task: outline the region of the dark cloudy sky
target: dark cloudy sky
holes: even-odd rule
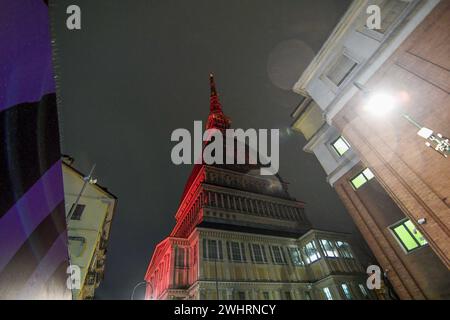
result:
[[[171,148],[170,133],[177,128],[193,129],[193,120],[206,120],[209,109],[209,94],[208,73],[214,71],[224,112],[231,117],[235,128],[278,128],[285,133],[292,120],[289,116],[301,99],[289,90],[321,46],[346,9],[350,1],[344,0],[250,0],[161,1],[139,0],[128,1],[110,0],[59,0],[54,2],[52,10],[58,53],[58,75],[60,79],[60,113],[63,151],[76,159],[75,165],[86,173],[93,163],[97,163],[96,174],[100,182],[119,198],[108,251],[106,276],[97,293],[98,299],[129,299],[133,286],[142,280],[155,245],[169,233],[174,224],[174,215],[191,166],[173,166],[170,157]],[[307,203],[306,212],[316,228],[353,232],[354,226],[335,193],[325,180],[325,174],[314,156],[303,152],[304,138],[297,134],[283,134],[280,143],[280,174],[290,185],[291,195]],[[82,11],[82,31],[70,31],[65,28],[66,9],[69,4],[78,4]]]

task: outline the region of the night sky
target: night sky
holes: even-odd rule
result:
[[[202,1],[98,0],[74,1],[58,0],[52,7],[56,39],[58,72],[60,80],[60,115],[63,152],[75,158],[75,167],[87,173],[93,163],[97,164],[95,175],[101,186],[105,186],[120,199],[112,227],[107,259],[105,279],[96,293],[97,299],[129,299],[134,285],[142,280],[155,245],[168,235],[175,222],[174,215],[191,166],[171,164],[170,153],[174,144],[170,140],[171,132],[178,127],[193,130],[193,120],[206,121],[209,110],[209,71],[214,72],[219,93],[225,114],[232,118],[234,128],[280,128],[280,175],[289,182],[291,195],[306,202],[306,212],[315,227],[331,230],[353,232],[355,227],[336,194],[325,180],[325,174],[316,158],[302,151],[305,141],[302,135],[286,131],[292,121],[290,115],[300,101],[300,97],[291,91],[291,87],[319,49],[350,3],[346,0],[304,0]],[[69,4],[78,4],[82,11],[82,31],[70,31],[65,27],[66,9]],[[135,296],[142,299],[142,286]]]

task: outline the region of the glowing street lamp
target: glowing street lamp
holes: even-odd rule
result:
[[[364,106],[364,110],[368,111],[369,112],[373,115],[378,117],[383,116],[389,113],[395,106],[395,102],[394,98],[390,95],[381,93],[377,94],[375,94],[370,96]]]
[[[386,115],[396,107],[395,98],[391,95],[384,93],[374,93],[369,90],[360,83],[354,82],[354,85],[367,96],[363,109],[378,117]],[[412,117],[405,113],[400,115],[419,129],[417,133],[418,135],[426,140],[425,145],[433,149],[443,156],[447,158],[450,153],[450,142],[448,138],[439,133],[434,133],[434,131],[421,125],[415,121]]]

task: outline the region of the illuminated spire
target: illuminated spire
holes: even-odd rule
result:
[[[221,105],[218,97],[215,83],[214,76],[211,72],[209,76],[210,84],[210,111],[213,112],[221,112]]]
[[[208,117],[208,120],[206,128],[208,129],[215,128],[223,131],[224,130],[230,128],[231,120],[223,113],[222,109],[217,92],[214,77],[214,76],[211,72],[209,76],[210,84],[210,113]]]

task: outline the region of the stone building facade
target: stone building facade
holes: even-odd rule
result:
[[[353,242],[351,235],[313,229],[304,212],[304,203],[295,199],[289,195],[286,184],[279,175],[261,176],[259,171],[260,165],[216,165],[196,164],[188,180],[176,216],[176,224],[169,237],[156,246],[145,276],[147,284],[146,299],[237,299],[241,300],[256,299],[373,299],[376,295],[365,287],[366,281],[367,253]],[[207,127],[223,131],[230,127],[230,119],[223,114],[211,76],[211,104]]]

